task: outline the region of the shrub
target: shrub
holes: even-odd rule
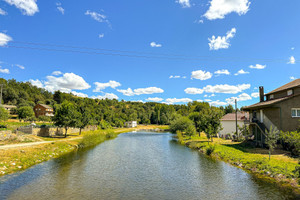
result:
[[[210,155],[214,152],[215,148],[215,146],[213,145],[209,145],[207,149],[206,150],[206,155]]]
[[[293,155],[298,156],[300,155],[300,132],[295,131],[293,132],[281,132],[280,135],[280,140],[281,138],[283,148],[291,152]]]

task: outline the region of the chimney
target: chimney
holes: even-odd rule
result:
[[[264,100],[264,87],[262,86],[259,87],[259,92],[260,102],[263,102]]]

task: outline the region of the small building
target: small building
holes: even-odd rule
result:
[[[130,128],[138,127],[137,126],[137,121],[128,121],[124,123],[125,127]]]
[[[296,79],[264,95],[264,87],[259,87],[260,102],[243,108],[244,111],[250,111],[250,120],[246,123],[250,124],[249,128],[251,133],[255,136],[255,140],[257,145],[263,146],[266,137],[267,131],[269,131],[271,126],[279,130],[285,132],[290,131],[294,131],[298,129],[300,125],[300,79]]]
[[[228,134],[233,135],[236,131],[236,113],[228,113],[222,117],[220,121],[221,121],[221,125],[223,129],[219,132],[219,136],[221,137],[225,137]],[[244,121],[248,119],[249,119],[249,113],[245,112],[238,112],[237,115],[237,123],[239,127],[245,126],[244,125]]]
[[[14,114],[16,113],[11,113],[12,109],[16,109],[18,107],[11,105],[0,105],[2,107],[10,114]]]
[[[55,115],[54,114],[53,108],[48,105],[42,104],[37,104],[34,108],[35,115],[38,119],[39,116],[47,116],[51,117]]]

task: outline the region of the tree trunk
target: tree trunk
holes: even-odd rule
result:
[[[211,142],[213,142],[213,137],[211,135]]]
[[[81,134],[81,132],[82,128],[80,128],[79,133],[80,136]]]
[[[65,139],[67,136],[67,129],[69,128],[65,127]]]

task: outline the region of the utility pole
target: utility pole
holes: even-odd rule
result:
[[[0,105],[2,105],[2,96],[3,88],[4,84],[0,84],[1,89],[0,94]]]
[[[235,99],[235,114],[236,128],[237,140],[239,140],[238,128],[237,117],[237,99]]]

